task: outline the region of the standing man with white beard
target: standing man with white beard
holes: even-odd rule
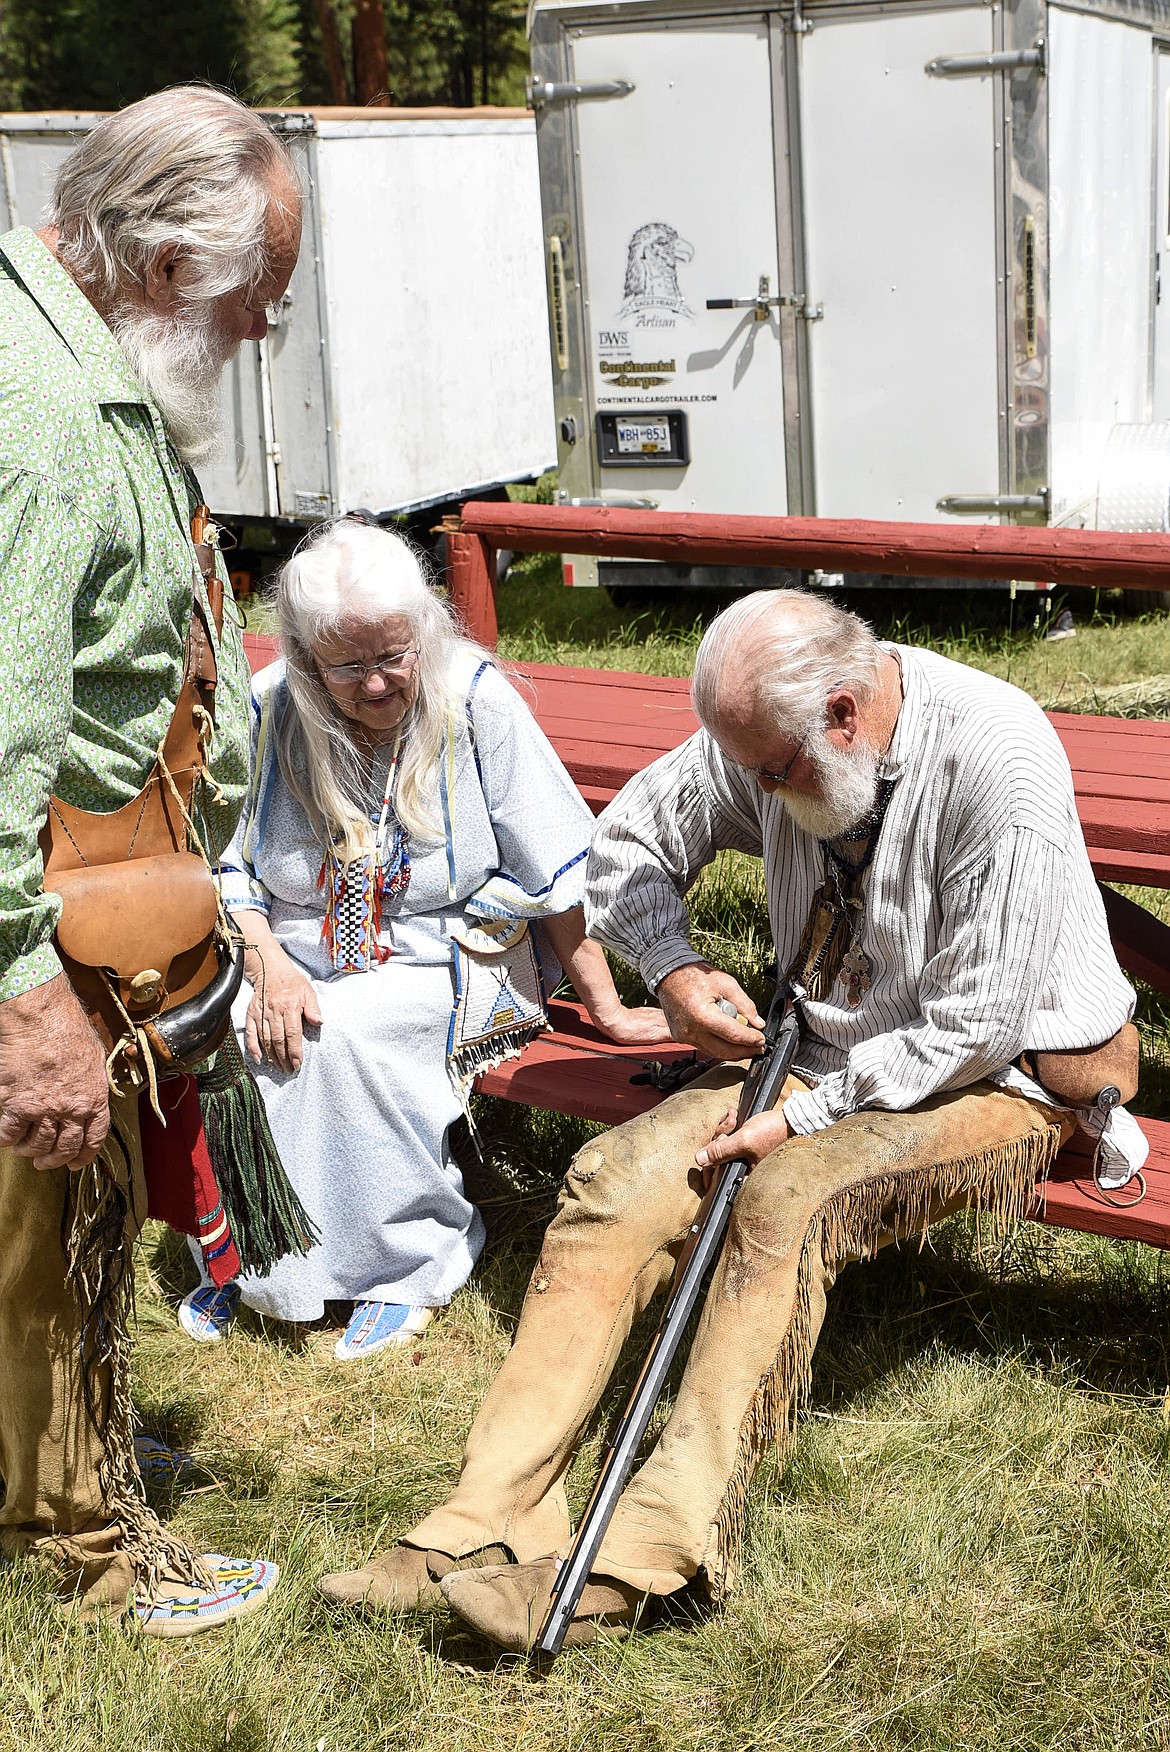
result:
[[[635,1317],[669,1282],[714,1165],[741,1156],[756,1164],[740,1192],[672,1411],[651,1453],[622,1493],[566,1641],[579,1644],[632,1621],[646,1597],[664,1597],[697,1580],[717,1600],[735,1583],[750,1478],[769,1443],[783,1443],[808,1380],[827,1293],[840,1266],[965,1204],[1019,1217],[1075,1119],[1014,1062],[1022,1055],[1051,1088],[1067,1082],[1070,1062],[1099,1087],[1124,1078],[1134,997],[1115,960],[1075,809],[1069,764],[1043,712],[1017,689],[922,650],[880,644],[863,623],[816,596],[771,591],[744,598],[713,622],[698,652],[691,692],[703,729],[632,780],[598,819],[585,896],[589,932],[640,968],[677,1037],[717,1060],[742,1061],[762,1046],[761,1020],[745,991],[692,947],[683,895],[721,848],[762,857],[777,967],[805,987],[802,1045],[778,1106],[733,1130],[743,1063],[723,1063],[649,1113],[584,1146],[573,1162],[529,1288],[513,1346],[470,1433],[454,1494],[366,1569],[324,1579],[322,1591],[335,1602],[402,1610],[443,1597],[481,1634],[522,1650],[541,1628],[568,1528],[564,1476]],[[1110,1044],[1090,1065],[1082,1049]]]
[[[96,1160],[113,1125],[110,1172],[123,1174],[130,1209],[121,1247],[128,1256],[144,1207],[135,1098],[109,1099],[104,1049],[62,970],[53,939],[60,903],[42,890],[41,834],[52,797],[105,816],[135,798],[146,782],[179,698],[194,591],[208,608],[190,530],[200,491],[190,468],[217,447],[220,373],[244,341],[265,336],[267,307],[284,295],[298,255],[302,197],[292,161],[264,123],[224,93],[188,86],[159,93],[100,123],[63,163],[43,230],[17,229],[0,238],[0,645],[3,685],[0,731],[0,1296],[0,1555],[41,1558],[84,1612],[128,1612],[148,1632],[172,1636],[203,1628],[263,1604],[277,1571],[265,1561],[199,1560],[162,1529],[141,1501],[119,1499],[107,1440],[85,1408],[79,1293],[67,1272],[62,1233],[71,1173]],[[207,824],[219,845],[230,839],[246,785],[248,671],[237,626],[229,615],[215,647],[218,681],[210,770],[218,789]]]

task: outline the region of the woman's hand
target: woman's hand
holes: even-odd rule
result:
[[[672,1042],[671,1032],[662,1011],[655,1006],[629,1007],[619,1004],[613,1011],[595,1015],[591,1018],[599,1029],[616,1042],[624,1044],[652,1045]]]
[[[579,907],[565,914],[548,917],[541,922],[554,951],[570,978],[594,1025],[617,1043],[650,1045],[669,1042],[672,1037],[668,1023],[661,1010],[653,1006],[630,1008],[622,1004],[614,984],[613,977],[600,944],[585,937],[583,910]]]
[[[305,1024],[320,1026],[322,1019],[318,1000],[310,979],[282,952],[264,957],[246,1017],[245,1037],[248,1054],[258,1064],[266,1058],[286,1072],[297,1072],[303,1061],[303,1028]]]
[[[245,1044],[249,1056],[258,1064],[267,1058],[281,1070],[295,1073],[303,1061],[303,1025],[320,1026],[322,1018],[318,1000],[311,982],[276,940],[262,911],[242,908],[231,915],[245,942],[245,975],[254,988],[245,1023]]]

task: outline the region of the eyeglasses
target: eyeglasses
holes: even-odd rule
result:
[[[793,767],[803,751],[807,740],[807,734],[798,745],[790,759],[786,764],[782,772],[774,772],[768,769],[752,769],[754,777],[759,780],[765,780],[779,784],[785,784]]]
[[[418,647],[412,647],[398,653],[389,654],[370,664],[356,661],[339,664],[323,664],[319,665],[322,676],[332,685],[344,691],[355,691],[366,685],[370,677],[375,674],[385,680],[396,674],[401,674],[412,666],[418,655]]]
[[[242,309],[249,315],[253,317],[263,316],[267,324],[271,328],[279,325],[283,319],[287,294],[283,298],[272,301],[267,301],[256,307],[242,299]]]

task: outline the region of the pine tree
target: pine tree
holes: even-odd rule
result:
[[[5,0],[0,17],[0,104],[13,109],[114,109],[167,85],[188,80],[206,80],[254,102],[283,103],[300,101],[299,17],[296,0],[161,0],[145,8],[139,0]]]
[[[272,106],[386,100],[402,105],[522,104],[527,58],[523,7],[515,0],[153,0],[145,7],[140,0],[0,0],[0,106],[12,109],[114,109],[168,84],[205,79],[253,102]],[[370,32],[379,10],[385,23],[386,57],[383,65]],[[359,50],[355,79],[354,42],[355,12]],[[336,52],[331,63],[328,38],[332,34]]]

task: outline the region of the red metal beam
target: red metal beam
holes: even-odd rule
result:
[[[918,524],[787,517],[761,517],[473,502],[463,506],[460,528],[496,548],[588,554],[690,564],[756,565],[819,570],[1023,581],[1108,588],[1170,589],[1170,536],[993,525]]]

